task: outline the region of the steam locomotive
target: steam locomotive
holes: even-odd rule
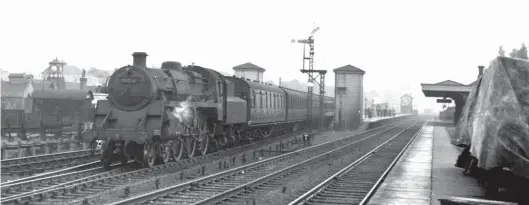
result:
[[[92,142],[94,146],[97,141],[104,140],[101,156],[101,163],[108,169],[112,161],[126,162],[133,159],[148,168],[157,164],[168,163],[170,159],[178,160],[184,157],[192,157],[270,137],[294,131],[307,126],[307,93],[243,78],[225,76],[214,70],[193,65],[183,66],[177,62],[163,62],[160,69],[146,67],[147,53],[135,52],[133,56],[133,65],[127,65],[116,70],[107,80],[105,91],[108,95],[107,99],[98,101],[95,113],[93,126],[83,132],[82,137],[86,142]],[[329,124],[333,117],[334,98],[324,96],[324,109],[325,123]],[[312,112],[313,120],[317,120],[320,115],[318,96],[314,98]]]

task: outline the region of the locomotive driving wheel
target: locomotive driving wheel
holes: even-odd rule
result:
[[[202,120],[199,124],[198,129],[197,144],[197,148],[199,152],[203,155],[206,155],[207,151],[208,151],[209,139],[212,135],[207,126],[207,123],[203,121]]]
[[[124,143],[123,141],[122,149],[120,151],[120,160],[122,165],[123,165],[127,164],[129,160],[131,160],[130,152],[129,150],[134,148],[131,148],[132,145],[130,141],[125,141]]]
[[[172,157],[175,161],[180,160],[183,154],[184,147],[184,143],[182,138],[177,139],[179,140],[175,140],[171,142],[171,149]]]
[[[160,145],[161,159],[161,163],[166,164],[169,162],[170,158],[172,158],[172,147],[170,143],[164,143]]]
[[[144,167],[150,168],[151,167],[155,166],[157,157],[158,157],[156,146],[156,143],[150,140],[149,140],[144,143],[143,152],[143,161]]]
[[[197,146],[197,142],[194,138],[193,136],[186,136],[184,140],[184,146],[187,156],[190,158],[194,157],[195,155],[196,150]]]

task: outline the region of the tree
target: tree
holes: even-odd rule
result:
[[[509,54],[510,57],[524,59],[528,59],[529,61],[528,50],[525,44],[523,42],[522,45],[520,49],[513,49]],[[501,57],[502,48],[501,46],[500,49],[500,55]]]
[[[504,51],[502,46],[500,46],[499,51],[499,56],[505,56],[505,51]]]
[[[521,59],[525,59],[529,60],[527,47],[526,46],[523,42],[522,45],[520,49],[519,48],[517,57]]]
[[[515,58],[516,57],[518,52],[517,51],[516,49],[512,49],[511,53],[509,53],[509,56]]]

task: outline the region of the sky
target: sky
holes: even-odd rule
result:
[[[467,84],[477,79],[478,65],[487,65],[497,55],[500,44],[508,52],[524,43],[529,44],[529,1],[390,1],[311,1],[307,0],[297,1],[235,1],[231,0],[215,1],[163,1],[159,0],[141,1],[128,0],[98,1],[17,0],[0,2],[0,53],[2,61],[0,69],[12,72],[24,72],[37,73],[45,69],[49,61],[57,57],[71,65],[86,68],[93,67],[108,70],[132,64],[132,52],[148,52],[147,64],[159,66],[163,61],[178,61],[184,64],[195,64],[233,74],[232,67],[250,62],[266,69],[263,80],[307,80],[306,75],[299,73],[302,66],[303,45],[291,43],[291,39],[306,39],[315,26],[321,27],[315,35],[315,59],[314,68],[328,70],[326,81],[327,85],[335,83],[333,69],[350,64],[366,71],[364,78],[364,90],[390,91],[396,93],[412,93],[419,109],[431,108],[437,110],[442,106],[435,103],[435,98],[425,98],[421,91],[420,83],[437,83],[448,79]]]

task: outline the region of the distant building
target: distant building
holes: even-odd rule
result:
[[[50,65],[55,65],[62,62],[62,77],[66,83],[66,89],[79,89],[81,82],[81,78],[83,71],[83,69],[73,66],[68,65],[65,61],[60,61],[57,58],[50,62]],[[93,75],[86,71],[86,86],[97,86],[102,84],[101,79]],[[54,66],[51,66],[40,73],[37,79],[47,79],[49,75],[50,71],[54,69]],[[49,85],[49,83],[44,83],[44,85]],[[41,81],[36,83],[42,83]]]
[[[248,62],[244,64],[233,67],[233,69],[235,72],[235,76],[240,78],[242,77],[248,79],[255,80],[261,82],[263,82],[263,74],[266,70],[265,69],[253,64]]]
[[[32,82],[33,75],[28,75],[24,73],[12,73],[8,75],[8,80],[6,81],[2,80],[1,85],[1,108],[4,110],[26,110],[26,105],[28,105],[32,102],[27,102],[31,99],[28,98],[34,90],[33,86],[31,82]]]
[[[94,91],[101,83],[102,79],[91,74],[75,66],[71,66],[67,65],[67,63],[56,58],[49,62],[49,67],[42,71],[38,77],[38,79],[33,79],[32,83],[35,89],[41,90],[44,89],[85,89]]]
[[[413,97],[411,96],[412,95],[406,94],[401,97],[400,110],[400,112],[404,114],[412,114],[413,112]]]

